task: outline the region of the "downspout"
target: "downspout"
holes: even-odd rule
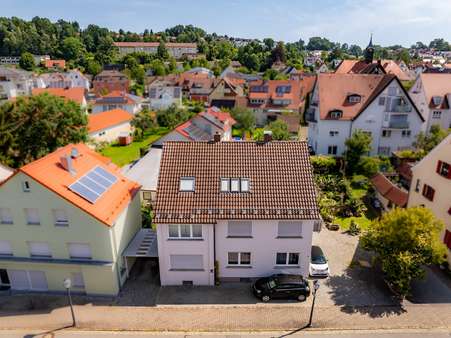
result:
[[[214,281],[215,286],[216,284],[216,272],[217,274],[216,267],[216,243],[215,228],[215,224],[211,225],[213,226],[213,265]]]

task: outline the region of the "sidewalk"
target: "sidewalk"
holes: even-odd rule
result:
[[[304,327],[308,320],[310,300],[303,307],[296,304],[219,305],[193,305],[187,306],[167,305],[152,307],[95,306],[91,305],[75,306],[78,328],[88,330],[134,330],[157,331],[212,331],[216,332],[229,331],[259,331],[294,330]],[[428,328],[441,329],[451,329],[451,308],[450,304],[413,305],[409,304],[404,308],[383,306],[367,307],[355,307],[319,306],[315,308],[313,327],[319,329],[341,330],[352,329],[423,329]],[[71,324],[70,309],[65,307],[55,309],[49,313],[0,313],[0,329],[22,329],[53,330]]]

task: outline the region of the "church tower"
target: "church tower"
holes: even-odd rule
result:
[[[374,49],[372,41],[372,33],[370,39],[370,40],[368,45],[364,51],[364,56],[365,62],[369,64],[373,62],[374,53]]]

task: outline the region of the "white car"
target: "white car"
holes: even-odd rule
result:
[[[329,272],[330,274],[328,263],[326,258],[321,248],[317,246],[312,246],[311,253],[311,260],[310,264],[309,269],[310,276],[317,277],[315,276],[321,277],[325,277],[329,276]]]

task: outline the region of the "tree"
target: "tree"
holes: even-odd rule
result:
[[[433,148],[439,144],[449,133],[449,132],[443,129],[438,125],[432,125],[428,134],[425,134],[422,130],[417,136],[414,145],[417,149],[426,153],[430,152]]]
[[[231,110],[231,114],[234,119],[235,119],[237,123],[237,127],[242,129],[243,130],[243,134],[246,132],[250,132],[255,128],[256,120],[254,113],[249,109],[245,107],[236,107]]]
[[[266,48],[266,50],[270,51],[274,48],[275,44],[275,41],[271,38],[267,38],[263,39],[263,42]]]
[[[290,136],[288,129],[288,125],[283,121],[281,120],[277,120],[272,122],[267,125],[266,129],[272,131],[272,138],[275,140],[289,140]]]
[[[429,45],[429,48],[433,48],[440,51],[448,51],[450,50],[450,46],[449,43],[442,38],[437,38],[433,40],[432,40]]]
[[[20,58],[19,65],[22,69],[29,71],[31,71],[34,69],[35,65],[34,59],[32,54],[28,52],[23,52],[25,53],[22,53]]]
[[[179,124],[184,122],[188,120],[191,116],[191,114],[185,110],[181,109],[174,105],[171,105],[170,107],[164,110],[157,111],[157,121],[160,126],[165,127],[172,129]]]
[[[146,108],[144,108],[138,113],[134,116],[131,122],[131,124],[134,128],[138,128],[144,131],[148,130],[154,127],[155,126],[155,122],[153,117],[150,111]]]
[[[20,97],[14,104],[8,103],[0,108],[0,129],[2,137],[2,143],[0,157],[13,167],[17,167],[41,157],[69,143],[83,142],[87,140],[87,117],[78,104],[73,101],[66,101],[65,99],[47,94],[28,97]]]
[[[352,44],[348,49],[348,52],[352,55],[356,57],[360,57],[363,53],[363,52],[360,46]]]
[[[367,154],[371,151],[371,145],[372,139],[370,135],[361,130],[355,130],[352,136],[345,141],[346,149],[345,153],[346,169],[347,174],[352,174],[356,172],[362,157]]]
[[[102,67],[100,63],[98,61],[91,59],[92,60],[88,60],[85,68],[86,72],[94,76],[95,76],[101,72],[102,71]]]
[[[326,38],[316,37],[311,37],[307,45],[307,49],[310,50],[322,50],[327,51],[331,50],[334,46],[334,43],[333,43]]]
[[[69,37],[65,39],[64,40],[61,47],[61,53],[63,58],[67,61],[74,61],[78,62],[79,60],[85,52],[85,49],[83,44],[80,39],[79,39],[75,37]]]
[[[169,54],[165,44],[163,40],[161,40],[159,45],[157,49],[157,55],[159,58],[164,60],[165,59],[169,58]]]
[[[397,208],[383,214],[381,218],[375,221],[366,233],[361,238],[362,244],[364,248],[375,252],[377,258],[380,263],[386,279],[403,298],[409,294],[412,280],[424,277],[424,266],[443,262],[446,253],[446,249],[440,240],[440,234],[444,226],[442,222],[436,218],[429,209],[421,207],[404,209]]]

